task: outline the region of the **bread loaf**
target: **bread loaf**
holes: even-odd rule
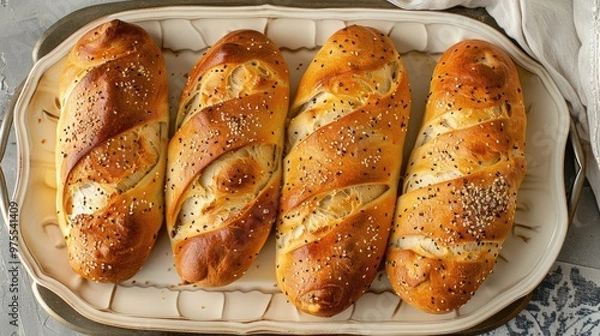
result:
[[[162,53],[148,34],[138,26],[115,20],[90,30],[77,42],[68,56],[59,84],[60,115],[57,127],[56,160],[58,222],[66,241],[70,264],[75,271],[87,279],[103,282],[119,282],[131,277],[141,268],[153,246],[163,222],[164,212],[163,188],[168,126],[167,77]]]
[[[408,164],[402,194],[398,200],[395,219],[386,260],[386,269],[393,288],[405,302],[427,312],[442,313],[456,309],[467,302],[491,272],[504,242],[511,230],[515,215],[517,192],[526,172],[525,149],[526,118],[521,87],[517,71],[510,57],[498,47],[480,40],[467,40],[450,47],[442,56],[434,70],[422,125]]]
[[[304,312],[320,316],[331,316],[341,312],[354,303],[370,286],[382,261],[393,217],[403,146],[411,104],[408,78],[402,61],[391,39],[372,28],[354,25],[338,31],[330,37],[318,52],[301,79],[290,112],[287,133],[288,137],[284,169],[280,216],[276,233],[276,274],[279,286],[291,303]]]
[[[176,131],[169,144],[166,190],[167,208],[167,226],[173,249],[176,268],[183,282],[205,287],[224,286],[241,277],[254,261],[270,233],[278,211],[281,180],[281,163],[284,141],[284,126],[289,104],[289,75],[287,66],[278,47],[263,34],[253,30],[240,30],[228,34],[213,45],[194,67],[183,90],[177,115]]]

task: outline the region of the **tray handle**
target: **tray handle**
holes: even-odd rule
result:
[[[4,112],[4,117],[0,126],[0,163],[3,162],[10,136],[14,118],[14,109],[16,102],[16,98],[11,100],[8,109]],[[9,220],[9,209],[11,200],[3,167],[0,165],[0,210],[4,221],[8,226]],[[22,85],[16,90],[14,97],[18,97],[20,93]]]
[[[571,117],[569,134],[569,138],[573,156],[573,160],[575,172],[575,176],[571,185],[566,186],[567,190],[566,193],[567,197],[568,215],[568,221],[569,225],[572,223],[586,179],[586,157],[576,125],[573,117]]]

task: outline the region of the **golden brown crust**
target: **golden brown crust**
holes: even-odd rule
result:
[[[240,220],[234,220],[222,228],[193,236],[175,245],[175,265],[181,265],[178,269],[182,279],[192,282],[196,279],[202,279],[197,284],[208,287],[222,286],[238,279],[248,270],[260,251],[271,230],[272,225],[275,220],[278,209],[279,181],[276,181],[266,189],[250,204],[245,209],[239,216]]]
[[[161,52],[152,39],[141,27],[115,20],[90,30],[77,42],[68,56],[59,85],[61,112],[57,127],[56,163],[57,177],[57,210],[59,224],[66,240],[70,263],[73,269],[85,278],[103,282],[120,282],[133,276],[142,266],[154,244],[164,216],[163,187],[168,125],[167,81],[165,64]]]
[[[408,303],[427,312],[442,313],[458,308],[469,300],[492,270],[501,247],[512,228],[516,206],[516,195],[526,171],[524,154],[526,119],[518,73],[510,57],[499,48],[487,42],[476,40],[468,40],[456,44],[443,54],[434,71],[423,123],[414,149],[410,158],[404,183],[404,192],[398,199],[396,214],[386,258],[386,269],[394,290]]]
[[[288,124],[287,155],[284,160],[284,173],[280,217],[277,227],[276,275],[280,287],[290,301],[302,311],[319,316],[330,316],[340,313],[351,305],[370,287],[383,257],[392,219],[401,162],[401,155],[410,109],[410,93],[407,75],[399,55],[390,39],[373,28],[353,25],[333,34],[317,54],[300,81],[297,94],[291,108],[291,119]]]
[[[281,175],[281,162],[284,135],[283,130],[289,102],[289,74],[283,57],[276,45],[261,33],[249,30],[239,30],[226,35],[207,51],[192,70],[182,93],[177,118],[177,129],[169,145],[169,154],[166,190],[167,206],[167,224],[174,252],[175,265],[183,281],[207,287],[223,286],[241,277],[251,265],[267,238],[277,213]]]

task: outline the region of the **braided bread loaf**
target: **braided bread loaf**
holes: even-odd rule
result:
[[[392,220],[398,185],[402,153],[411,103],[407,73],[391,39],[372,28],[354,25],[340,30],[331,36],[316,55],[301,79],[291,110],[288,126],[287,154],[284,160],[284,170],[280,217],[276,233],[276,273],[279,286],[293,304],[304,312],[321,316],[331,316],[341,312],[355,302],[370,286],[382,261]]]
[[[152,39],[141,27],[115,20],[94,28],[77,42],[68,56],[59,84],[61,110],[57,128],[56,160],[57,186],[57,213],[59,226],[66,240],[69,259],[72,268],[83,277],[100,282],[120,282],[133,276],[142,266],[155,242],[164,217],[163,193],[168,131],[168,88],[165,63],[161,52]]]
[[[256,31],[240,30],[228,34],[213,45],[194,67],[182,92],[177,116],[176,131],[169,144],[166,191],[167,209],[167,226],[173,249],[176,268],[183,281],[206,287],[224,286],[241,277],[248,269],[265,243],[277,215],[281,178],[281,163],[284,140],[284,126],[289,104],[289,75],[287,66],[277,46],[264,35]]]
[[[504,241],[511,230],[515,215],[517,192],[526,172],[525,149],[526,117],[518,74],[511,58],[499,48],[487,42],[476,40],[468,40],[454,45],[443,54],[434,71],[423,122],[407,167],[403,193],[398,200],[395,220],[386,257],[386,270],[394,290],[408,303],[427,312],[442,313],[458,308],[469,300],[492,270]]]

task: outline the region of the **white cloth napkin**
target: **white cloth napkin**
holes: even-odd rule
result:
[[[387,0],[401,8],[413,10],[441,10],[460,5],[471,8],[483,6],[505,31],[512,38],[532,57],[545,67],[561,91],[568,104],[583,143],[587,159],[587,178],[595,193],[598,206],[600,207],[600,0]]]

